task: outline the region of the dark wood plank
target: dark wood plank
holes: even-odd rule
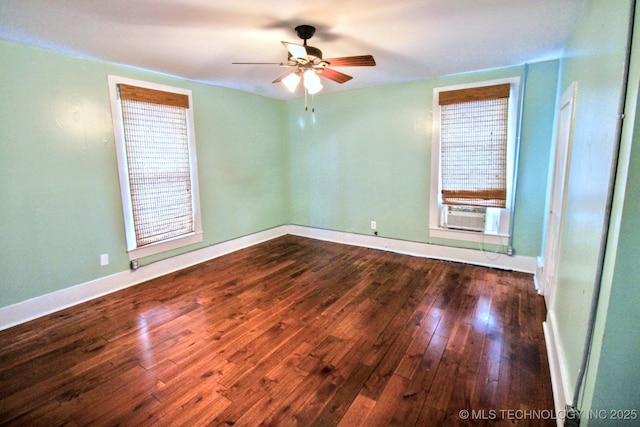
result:
[[[290,236],[281,237],[0,332],[0,425],[264,425],[375,426],[469,425],[459,417],[459,411],[554,409],[541,325],[546,314],[542,298],[535,293],[530,275],[420,258]],[[527,425],[553,425],[553,420],[527,420]],[[496,425],[511,425],[515,420],[496,419]],[[486,425],[488,421],[478,420],[471,425]]]

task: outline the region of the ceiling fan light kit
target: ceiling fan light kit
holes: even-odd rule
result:
[[[309,94],[313,95],[319,92],[323,87],[321,83],[320,79],[314,70],[309,69],[304,72],[303,76],[304,80],[304,86],[307,90]]]
[[[301,79],[300,75],[299,74],[294,72],[285,77],[281,80],[284,85],[292,92],[296,92],[295,91]]]
[[[291,68],[285,74],[275,79],[273,83],[283,83],[291,92],[295,91],[302,79],[306,94],[315,95],[323,88],[320,77],[328,79],[340,84],[344,83],[352,79],[352,77],[328,67],[331,66],[376,66],[375,60],[372,55],[364,55],[323,59],[321,50],[306,43],[315,34],[316,28],[310,25],[300,25],[294,28],[299,38],[303,40],[302,45],[282,41],[289,54],[286,62],[278,63],[282,67]],[[275,64],[273,63],[237,63],[233,64]]]

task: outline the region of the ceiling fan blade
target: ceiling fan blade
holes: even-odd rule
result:
[[[282,41],[281,43],[285,46],[292,57],[296,58],[307,59],[308,61],[307,52],[305,46]]]
[[[291,69],[284,74],[279,77],[272,82],[273,83],[278,83],[280,82],[291,74],[296,72],[296,69]]]
[[[325,61],[329,62],[330,66],[375,66],[376,64],[374,59],[372,55],[363,55],[359,56],[354,56],[325,59]]]
[[[280,62],[232,62],[232,65],[284,65]]]
[[[320,76],[336,82],[341,84],[346,82],[352,79],[353,77],[329,68],[323,68],[319,74]]]

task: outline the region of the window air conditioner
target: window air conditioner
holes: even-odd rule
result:
[[[470,231],[483,232],[485,228],[486,208],[482,207],[457,206],[451,205],[445,205],[443,208],[443,226],[450,229],[456,229]]]

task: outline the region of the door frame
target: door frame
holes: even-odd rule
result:
[[[549,195],[546,232],[544,237],[543,268],[541,292],[544,296],[548,309],[552,306],[557,280],[558,258],[561,247],[562,228],[565,206],[567,179],[569,172],[569,168],[575,112],[575,101],[577,93],[577,83],[573,81],[560,98],[556,116],[557,122],[556,127],[555,146],[549,191]]]

